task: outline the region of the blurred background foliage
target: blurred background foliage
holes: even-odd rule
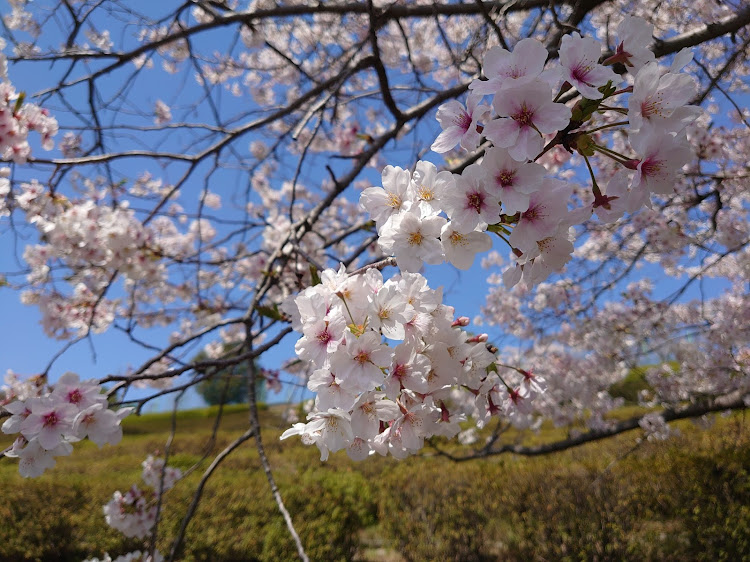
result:
[[[458,561],[511,560],[750,560],[750,439],[744,413],[715,418],[705,431],[690,422],[676,424],[681,433],[665,442],[637,441],[637,431],[556,454],[533,458],[503,456],[455,463],[427,447],[424,455],[400,461],[377,457],[355,464],[340,452],[321,464],[316,447],[306,447],[296,440],[277,441],[287,424],[281,420],[282,406],[270,406],[261,412],[266,429],[265,444],[282,494],[311,560]],[[144,547],[142,542],[127,538],[106,525],[101,508],[115,492],[140,483],[140,462],[148,454],[160,451],[171,426],[171,414],[152,414],[126,420],[123,444],[98,451],[93,443],[82,442],[73,457],[61,457],[56,468],[35,480],[24,480],[18,475],[16,462],[6,459],[0,462],[0,484],[4,493],[0,508],[0,559],[17,561],[80,560],[90,556],[117,555]],[[189,527],[180,560],[294,560],[296,551],[273,500],[251,440],[229,457],[209,481],[202,501]],[[177,413],[178,436],[173,445],[170,463],[185,470],[200,460],[210,440],[217,407]],[[207,461],[166,495],[158,545],[162,553],[168,552],[204,468]],[[226,406],[211,450],[223,448],[248,425],[245,406]],[[528,444],[560,438],[562,430],[545,426]],[[469,453],[470,448],[441,440],[439,446],[457,455]],[[622,408],[623,417],[633,415],[635,406]],[[502,438],[512,441],[521,437],[508,431]]]

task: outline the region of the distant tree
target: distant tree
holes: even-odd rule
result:
[[[239,404],[248,402],[248,390],[247,383],[248,379],[246,363],[241,363],[223,369],[196,385],[196,390],[208,405],[231,404]],[[265,379],[259,377],[256,381],[256,401],[265,401],[266,394]],[[194,358],[194,362],[201,362],[206,360],[206,354],[202,352]],[[202,374],[209,372],[205,370]]]

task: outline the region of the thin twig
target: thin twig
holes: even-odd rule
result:
[[[295,543],[299,557],[304,562],[310,562],[300,538],[295,528],[290,515],[283,502],[273,475],[262,441],[257,405],[256,384],[257,375],[255,363],[251,358],[248,362],[248,371],[249,375],[248,390],[250,413],[250,419],[254,433],[257,450],[273,496],[286,524],[287,528]],[[246,343],[248,353],[252,352],[252,332],[250,322],[246,326]]]

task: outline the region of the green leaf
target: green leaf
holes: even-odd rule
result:
[[[593,156],[595,152],[594,147],[595,144],[593,140],[589,135],[584,134],[580,134],[575,137],[574,145],[572,142],[571,146],[575,148],[577,152],[584,156]]]
[[[318,273],[317,269],[314,265],[310,264],[309,269],[311,274],[312,286],[315,286],[321,284],[321,279]]]
[[[497,234],[504,234],[509,235],[510,231],[507,227],[502,224],[498,223],[499,224],[488,225],[487,230],[491,232],[493,232]]]
[[[257,306],[256,311],[262,316],[270,318],[275,320],[284,321],[284,315],[279,311],[277,303],[272,306]]]
[[[20,92],[16,101],[13,111],[14,114],[18,112],[22,106],[24,102],[26,96],[25,92]]]
[[[601,100],[591,100],[583,98],[576,103],[572,110],[572,121],[582,123],[590,119],[593,114],[598,108]]]
[[[598,90],[603,93],[603,100],[611,96],[616,92],[616,88],[610,80],[606,85],[599,87]]]

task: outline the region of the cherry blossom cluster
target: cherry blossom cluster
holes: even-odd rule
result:
[[[666,422],[663,416],[658,413],[654,412],[644,415],[639,422],[639,426],[643,429],[646,440],[665,440],[669,438],[670,434],[674,431],[680,432],[677,430],[673,430]]]
[[[102,293],[110,284],[115,273],[123,277],[128,285],[138,285],[143,294],[162,294],[165,300],[178,298],[166,294],[167,269],[161,258],[166,254],[178,258],[193,254],[197,239],[210,240],[212,229],[206,224],[192,223],[184,233],[179,231],[168,217],[158,217],[147,226],[140,221],[126,199],[112,205],[105,201],[106,192],[93,182],[84,181],[81,189],[86,195],[80,199],[70,199],[61,194],[51,194],[37,181],[21,183],[7,203],[26,213],[27,221],[35,225],[41,237],[41,243],[26,246],[23,257],[30,268],[27,278],[32,288],[21,295],[23,303],[37,305],[42,313],[44,330],[51,336],[62,339],[106,330],[115,318],[117,301],[103,297]],[[70,291],[49,290],[49,285],[53,285],[61,265],[72,271],[65,279],[70,286]],[[134,189],[143,189],[146,180],[135,183]],[[143,305],[150,300],[145,296],[138,301]],[[0,195],[4,189],[0,180]]]
[[[51,150],[54,146],[53,138],[58,130],[58,123],[47,111],[34,104],[24,102],[25,94],[19,94],[8,80],[7,71],[7,61],[5,56],[0,52],[0,160],[12,160],[17,163],[25,163],[31,152],[28,137],[30,131],[35,131],[41,136],[41,145],[44,150]],[[4,40],[0,38],[0,51],[5,48],[6,44]],[[0,190],[0,200],[1,202],[4,194]],[[0,202],[0,216],[2,216],[2,203]]]
[[[9,82],[0,82],[0,157],[4,160],[12,160],[18,163],[25,163],[31,152],[28,140],[29,131],[35,131],[40,135],[42,148],[49,151],[55,146],[52,138],[57,133],[58,127],[57,121],[45,110],[33,104],[23,102],[23,97],[18,94]]]
[[[714,298],[667,305],[654,297],[652,284],[647,280],[631,283],[621,291],[623,300],[595,305],[588,304],[590,295],[584,286],[568,279],[542,284],[535,288],[532,300],[529,289],[521,285],[510,291],[502,287],[499,275],[489,276],[492,286],[483,311],[490,324],[502,326],[505,334],[524,342],[522,351],[511,348],[500,350],[499,361],[509,365],[519,365],[548,381],[545,394],[533,402],[533,415],[526,419],[517,418],[513,424],[532,427],[536,419],[548,419],[561,426],[580,423],[593,430],[605,429],[615,422],[607,414],[622,405],[622,399],[611,397],[613,386],[628,376],[641,372],[646,386],[638,398],[641,405],[648,408],[664,406],[673,407],[710,396],[740,395],[750,398],[750,347],[750,327],[745,320],[750,312],[750,298],[746,290],[747,270],[728,264],[743,281]],[[646,429],[656,426],[658,420],[649,418],[640,425]],[[548,325],[551,317],[565,320],[558,325]]]
[[[149,455],[143,463],[142,479],[149,488],[142,491],[138,486],[134,485],[124,494],[119,491],[114,492],[112,499],[103,507],[104,514],[107,524],[121,532],[128,537],[143,538],[147,536],[155,524],[157,515],[157,504],[160,496],[173,487],[182,476],[181,470],[173,467],[165,467],[163,459]]]
[[[104,557],[100,559],[95,557],[87,559],[83,562],[163,562],[164,558],[157,550],[152,557],[148,552],[134,551],[120,556],[113,559],[109,554],[105,553]]]
[[[69,198],[59,192],[51,193],[38,181],[23,182],[11,189],[6,173],[0,170],[0,197],[0,216],[17,210],[25,213],[26,222],[36,227],[41,241],[27,245],[23,256],[30,269],[26,279],[31,286],[22,295],[22,302],[39,307],[45,330],[52,337],[64,339],[102,332],[110,327],[116,316],[136,316],[141,327],[174,322],[176,314],[165,312],[165,304],[173,304],[170,310],[180,310],[174,303],[181,300],[188,314],[181,318],[180,337],[220,321],[228,306],[223,288],[251,285],[267,274],[268,258],[289,234],[291,223],[285,209],[292,208],[294,218],[302,215],[321,199],[303,186],[287,183],[278,191],[263,179],[273,170],[262,168],[252,186],[262,202],[248,204],[247,211],[253,217],[262,217],[266,223],[262,233],[261,251],[243,244],[232,250],[235,259],[227,261],[227,248],[205,250],[217,267],[202,267],[198,288],[189,280],[170,281],[167,267],[172,261],[189,262],[216,238],[216,229],[208,220],[202,218],[188,222],[188,216],[179,204],[172,203],[168,214],[156,216],[144,223],[130,204],[132,200],[124,197],[114,202],[109,201],[111,185],[101,178],[93,180],[70,174],[81,197]],[[290,260],[295,248],[289,244],[282,260],[277,260],[273,270],[280,280],[269,295],[279,300],[297,290],[300,279],[309,280],[309,270],[297,260]],[[324,211],[325,222],[319,231],[322,236],[333,238],[360,212],[356,203],[341,198]],[[144,174],[134,181],[128,191],[130,197],[146,200],[167,195],[172,187],[157,178]],[[315,239],[308,237],[299,242],[300,251],[315,260],[325,261],[325,251]],[[130,298],[117,300],[109,289],[115,278],[122,278]],[[205,208],[221,208],[221,196],[208,191],[200,195]],[[351,252],[355,246],[343,239],[331,247],[338,252]],[[193,294],[199,290],[203,292],[200,307],[194,303]],[[298,198],[287,204],[294,193]]]
[[[514,416],[517,411],[525,411],[535,395],[542,392],[544,383],[528,373],[518,386],[510,386],[499,376],[494,354],[486,346],[487,335],[471,336],[461,328],[470,322],[464,316],[455,320],[453,308],[441,304],[442,291],[429,289],[425,278],[417,273],[403,272],[384,282],[382,274],[376,267],[350,276],[342,265],[338,271],[330,269],[321,273],[319,284],[307,288],[282,308],[292,317],[293,327],[302,334],[295,347],[298,358],[313,369],[307,387],[316,394],[314,409],[309,413],[307,423],[296,423],[281,435],[281,439],[300,434],[303,443],[317,445],[324,461],[333,452],[345,449],[352,459],[361,460],[374,453],[402,458],[421,449],[425,439],[437,435],[454,437],[461,429],[458,423],[467,419],[458,406],[467,400],[474,406],[472,413],[481,425],[494,415]]]
[[[15,376],[6,377],[6,381],[12,384],[3,388],[5,399],[0,403],[10,417],[4,421],[0,429],[7,434],[21,433],[10,449],[5,451],[5,456],[19,458],[19,473],[25,477],[36,477],[56,465],[55,456],[67,456],[73,451],[72,443],[88,438],[101,448],[106,444],[116,445],[122,438],[121,420],[131,412],[133,408],[122,408],[116,411],[108,409],[107,397],[98,383],[91,380],[81,381],[75,373],[68,372],[62,375],[54,385],[46,385],[43,379],[37,379],[36,383],[15,384]]]
[[[687,49],[677,55],[669,69],[659,65],[648,48],[654,27],[640,18],[628,17],[619,26],[616,52],[604,60],[603,47],[596,39],[573,33],[562,37],[558,62],[548,63],[548,50],[533,37],[519,40],[512,52],[498,46],[487,51],[482,68],[486,79],[472,81],[466,106],[453,100],[439,107],[437,118],[443,129],[431,148],[443,154],[459,144],[465,151],[483,150],[481,161],[466,166],[461,173],[439,172],[430,162],[418,162],[413,173],[388,165],[382,173],[382,187],[371,187],[363,191],[359,202],[376,223],[381,248],[396,259],[402,271],[418,271],[423,264],[437,264],[446,260],[461,269],[469,269],[477,252],[488,250],[492,244],[486,231],[494,232],[511,247],[514,264],[505,274],[506,285],[514,286],[522,277],[528,286],[541,282],[553,272],[560,272],[573,253],[573,226],[582,223],[594,213],[606,224],[650,204],[651,194],[670,195],[677,173],[692,156],[685,130],[703,111],[686,103],[696,94],[692,77],[679,71],[693,58]],[[552,175],[554,159],[545,167],[549,152],[563,148],[584,158],[591,175],[591,201],[582,206],[571,206],[576,185]],[[605,187],[599,186],[589,159],[596,154],[620,166]],[[609,67],[620,62],[634,72],[634,85],[616,89],[625,80]],[[626,132],[627,146],[617,151],[606,144],[620,142]],[[617,105],[618,98],[629,93],[626,105]],[[481,102],[487,94],[493,97],[490,106]],[[564,101],[566,97],[579,100],[573,105]]]

